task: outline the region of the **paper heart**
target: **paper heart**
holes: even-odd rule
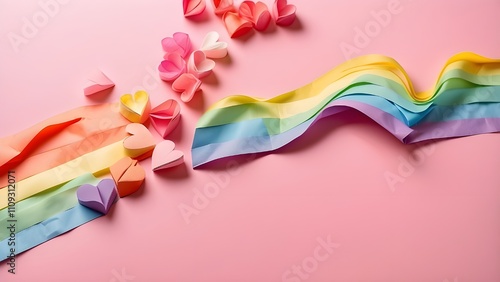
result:
[[[252,30],[253,26],[252,22],[242,18],[236,13],[230,12],[228,12],[224,14],[223,18],[222,18],[226,28],[231,38],[235,38],[243,35],[247,33]]]
[[[186,63],[184,59],[180,55],[176,53],[166,54],[165,59],[161,62],[158,68],[161,79],[165,81],[172,81],[179,77],[182,74],[186,72]]]
[[[145,173],[144,169],[140,166],[138,162],[128,157],[125,157],[117,162],[112,166],[110,168],[110,172],[116,185],[119,197],[124,197],[134,193],[140,189],[144,182],[145,178]]]
[[[203,51],[208,58],[222,58],[226,56],[228,52],[227,53],[227,48],[228,44],[225,42],[218,42],[219,38],[219,34],[214,31],[210,31],[212,32],[207,33],[201,45],[200,50]]]
[[[103,179],[95,186],[89,184],[85,184],[79,187],[77,191],[77,197],[80,204],[85,206],[89,208],[104,214],[107,214],[112,205],[116,202],[117,198],[117,193],[115,187],[115,182],[111,179]]]
[[[188,34],[180,32],[173,33],[173,37],[167,37],[163,39],[161,43],[163,48],[165,52],[169,53],[167,54],[175,53],[179,55],[184,58],[186,58],[189,53],[190,53],[192,45]]]
[[[276,0],[273,7],[273,13],[276,20],[276,24],[279,25],[284,26],[288,26],[292,24],[295,20],[296,18],[296,6],[287,4],[287,0]]]
[[[188,62],[188,72],[194,75],[199,78],[201,78],[205,77],[211,73],[215,66],[215,62],[212,60],[207,58],[204,52],[200,50],[195,50],[191,55]]]
[[[149,99],[149,95],[144,91],[138,91],[133,95],[129,94],[125,94],[120,97],[120,113],[131,122],[135,122],[142,123],[146,121],[149,117],[150,109],[151,107]]]
[[[205,0],[183,0],[183,8],[184,16],[186,17],[190,17],[195,16],[200,14],[205,10],[206,6]]]
[[[96,70],[88,76],[88,80],[86,85],[84,89],[84,94],[85,96],[89,96],[103,91],[111,88],[115,86],[114,82],[109,79],[102,71],[98,70]]]
[[[152,124],[159,134],[164,138],[177,127],[181,117],[180,112],[180,106],[178,102],[172,99],[169,99],[151,110],[150,116]]]
[[[175,80],[172,85],[172,89],[177,92],[181,92],[181,100],[184,102],[188,102],[192,99],[194,95],[199,89],[201,85],[201,82],[197,77],[190,73],[185,73]]]
[[[271,14],[266,4],[260,1],[256,3],[252,1],[244,1],[239,8],[239,13],[240,17],[252,22],[255,29],[261,31],[267,29],[271,20]]]
[[[235,9],[233,5],[233,0],[213,0],[213,4],[215,9],[215,14],[220,16],[221,15],[225,14],[227,12],[235,11]]]
[[[152,150],[155,146],[155,141],[149,130],[143,125],[138,123],[132,123],[127,125],[126,130],[131,136],[126,137],[123,141],[123,145],[128,155],[135,158],[144,154]]]
[[[155,171],[172,167],[182,164],[184,161],[184,153],[178,150],[175,150],[175,143],[169,140],[164,140],[158,144],[155,148],[153,152],[152,159],[152,170]]]

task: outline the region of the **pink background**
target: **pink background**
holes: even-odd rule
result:
[[[304,262],[309,271],[307,281],[434,281],[439,282],[500,281],[500,135],[493,134],[443,141],[426,147],[426,156],[417,146],[403,145],[373,122],[358,113],[320,121],[309,133],[274,154],[262,154],[249,163],[246,157],[233,159],[240,164],[238,174],[230,175],[228,185],[187,223],[179,210],[179,204],[192,205],[195,192],[214,182],[213,175],[227,175],[225,159],[196,172],[191,169],[190,149],[196,121],[210,104],[228,95],[242,93],[255,96],[271,97],[306,84],[346,59],[340,48],[341,43],[353,44],[356,27],[363,28],[373,19],[371,13],[386,9],[390,0],[311,1],[296,0],[299,22],[288,28],[278,27],[237,40],[231,40],[208,2],[204,22],[187,21],[182,15],[181,1],[72,1],[59,5],[59,11],[16,51],[9,39],[10,31],[22,36],[23,18],[29,19],[43,11],[38,0],[26,1],[0,0],[0,136],[13,134],[55,114],[80,106],[100,102],[83,97],[82,89],[87,73],[96,68],[103,70],[117,85],[106,101],[116,101],[120,95],[143,88],[150,93],[153,106],[169,98],[179,99],[167,83],[159,81],[155,70],[163,55],[159,40],[177,31],[188,32],[197,47],[207,31],[215,30],[229,43],[230,59],[216,64],[215,77],[203,85],[204,93],[189,104],[182,104],[182,122],[171,137],[186,155],[186,165],[161,174],[151,173],[149,160],[141,162],[147,173],[147,184],[140,194],[119,200],[111,213],[17,257],[17,275],[10,275],[4,262],[0,267],[0,281],[288,281],[304,281],[285,272]],[[500,57],[499,17],[500,2],[496,0],[468,1],[420,1],[400,0],[401,9],[359,52],[363,54],[380,53],[396,58],[406,69],[420,90],[431,88],[444,62],[459,51],[473,51],[486,56]],[[424,157],[411,175],[391,189],[384,177],[385,172],[398,173],[398,164],[419,152]],[[331,254],[321,251],[321,261],[313,256],[320,238],[337,243]],[[134,280],[119,279],[122,271]]]

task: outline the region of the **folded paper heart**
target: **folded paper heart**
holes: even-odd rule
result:
[[[110,172],[115,183],[118,191],[119,197],[124,197],[134,193],[140,189],[144,182],[145,178],[145,173],[144,169],[140,166],[137,160],[134,160],[128,157],[125,157],[117,162],[112,166],[110,168]]]
[[[89,184],[85,184],[79,187],[77,191],[77,197],[80,204],[94,210],[104,214],[107,214],[111,207],[117,200],[117,193],[115,187],[115,182],[111,179],[103,179],[95,186]]]
[[[172,85],[172,89],[177,92],[181,92],[181,100],[184,102],[190,102],[196,92],[200,89],[201,83],[201,82],[197,77],[190,73],[186,73],[181,75],[178,79],[176,79]]]
[[[217,32],[213,31],[208,33],[207,33],[201,45],[200,50],[203,51],[208,58],[216,58],[216,59],[225,57],[227,54],[227,48],[228,44],[225,42],[218,42],[219,38],[219,34]]]
[[[151,107],[149,99],[149,95],[144,91],[138,91],[133,95],[129,94],[125,94],[120,97],[120,113],[126,118],[130,121],[136,123],[144,123],[149,117],[150,109]]]
[[[173,33],[173,37],[167,37],[163,39],[162,39],[161,43],[164,51],[168,53],[168,54],[175,53],[179,55],[183,58],[186,58],[189,54],[191,50],[192,46],[190,39],[188,34],[180,32]]]
[[[233,0],[213,0],[213,4],[215,9],[215,14],[220,16],[221,15],[225,14],[227,12],[235,11],[235,9],[233,5]]]
[[[267,29],[271,20],[271,14],[266,4],[260,1],[256,3],[252,1],[243,1],[239,8],[239,14],[242,18],[252,22],[255,29],[261,31]]]
[[[183,8],[184,16],[186,17],[190,17],[195,16],[200,14],[205,10],[206,6],[205,0],[183,0]]]
[[[149,130],[143,125],[138,123],[132,123],[126,126],[126,131],[131,135],[123,140],[123,145],[128,154],[132,156],[140,156],[145,154],[149,152],[154,149],[155,145],[155,141]]]
[[[84,95],[86,96],[90,96],[94,94],[98,93],[111,88],[115,86],[114,82],[109,79],[102,71],[98,70],[96,70],[88,76],[88,80],[86,85],[84,89]]]
[[[162,61],[158,67],[160,78],[165,81],[172,81],[178,78],[181,74],[185,73],[187,68],[185,60],[177,53],[165,54],[165,60]]]
[[[229,12],[228,12],[224,14],[223,18],[222,18],[226,28],[231,38],[234,38],[239,37],[247,33],[253,29],[253,24],[249,21],[240,17],[237,13]]]
[[[273,7],[273,12],[276,22],[277,25],[285,26],[289,26],[290,25],[295,21],[296,17],[296,6],[287,3],[287,0],[276,0]]]
[[[188,72],[194,75],[199,78],[202,78],[207,76],[211,73],[215,66],[215,62],[212,60],[207,58],[204,52],[200,50],[195,50],[191,55],[188,62]]]
[[[150,116],[151,120],[153,126],[160,135],[164,138],[176,128],[179,123],[181,117],[180,112],[180,106],[178,102],[172,99],[169,99],[151,110]]]
[[[169,140],[164,140],[158,144],[155,148],[153,152],[152,159],[152,170],[155,171],[172,167],[182,164],[184,161],[184,155],[182,151],[175,150],[175,143]]]

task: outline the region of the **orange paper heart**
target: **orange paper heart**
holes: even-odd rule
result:
[[[118,193],[120,197],[124,197],[134,193],[140,189],[144,182],[145,178],[145,173],[144,169],[140,166],[137,160],[134,160],[128,157],[125,157],[117,162],[112,166],[110,168],[110,172],[114,181],[115,181]]]
[[[271,14],[266,4],[260,1],[256,3],[252,1],[244,1],[239,8],[239,14],[242,18],[252,22],[256,30],[262,31],[268,28],[271,19]]]
[[[129,156],[133,157],[137,157],[151,151],[155,146],[155,142],[153,137],[148,129],[144,125],[137,123],[133,123],[126,126],[126,131],[132,135],[124,139],[123,145]]]
[[[213,4],[215,9],[215,14],[221,16],[219,15],[223,15],[227,12],[231,12],[235,11],[235,9],[233,5],[233,0],[213,0]]]
[[[223,21],[228,32],[231,38],[235,38],[243,35],[247,33],[252,30],[253,26],[252,22],[242,18],[236,13],[230,12],[226,12],[223,17]]]

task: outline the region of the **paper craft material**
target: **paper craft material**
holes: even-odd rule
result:
[[[220,16],[226,14],[224,13],[235,11],[235,9],[233,5],[233,0],[212,0],[215,10],[214,9],[215,14]]]
[[[277,26],[278,25],[283,26],[287,26],[292,25],[296,18],[296,6],[287,3],[287,0],[276,0],[273,7],[273,14],[275,18]]]
[[[272,18],[268,8],[266,4],[260,1],[256,2],[250,1],[243,1],[239,7],[238,13],[240,17],[251,22],[252,22],[253,26],[256,30],[261,31],[265,30],[269,25]]]
[[[114,164],[110,167],[110,171],[116,186],[119,196],[120,197],[124,197],[134,193],[139,190],[142,186],[144,182],[145,178],[145,174],[144,169],[140,166],[138,162],[128,157],[125,157]]]
[[[358,110],[373,119],[405,144],[432,139],[463,136],[500,131],[500,112],[494,109],[500,109],[500,60],[490,59],[471,53],[460,53],[448,60],[439,77],[434,91],[420,92],[415,91],[408,76],[402,67],[393,59],[378,55],[369,55],[347,61],[310,84],[291,92],[269,99],[262,99],[239,95],[225,98],[214,105],[202,116],[198,122],[192,149],[193,167],[224,157],[274,150],[292,141],[304,133],[318,119],[349,109]],[[455,120],[448,120],[448,116],[454,116]]]
[[[203,51],[207,58],[218,59],[226,57],[228,53],[227,49],[228,45],[226,42],[219,42],[219,35],[216,31],[211,31],[205,36],[201,45],[200,50]]]
[[[228,12],[223,15],[222,19],[225,25],[227,31],[231,38],[236,38],[244,35],[251,31],[253,29],[253,25],[251,21],[245,19],[240,17],[238,13],[232,12]]]
[[[104,214],[108,213],[112,205],[116,202],[117,198],[117,194],[114,179],[103,179],[95,186],[91,184],[84,184],[79,187],[76,193],[77,194],[78,202],[82,205],[99,212]]]
[[[199,90],[200,90],[201,84],[202,82],[194,75],[190,73],[186,73],[182,75],[172,84],[172,89],[177,92],[181,92],[181,100],[184,102],[189,102],[193,98],[195,93]]]
[[[114,82],[109,79],[102,71],[98,70],[95,71],[89,75],[87,83],[84,89],[84,95],[86,96],[90,96],[103,91],[114,87],[115,86]]]
[[[211,73],[215,66],[215,62],[212,60],[207,58],[204,52],[200,50],[195,50],[191,55],[188,62],[188,71],[192,74],[199,78],[202,78],[207,76]]]
[[[168,82],[173,81],[179,77],[179,76],[187,71],[187,66],[185,61],[179,54],[175,53],[165,55],[165,59],[160,64],[158,68],[161,79]]]
[[[183,8],[184,16],[187,17],[191,17],[196,16],[200,14],[204,11],[206,7],[206,3],[205,0],[183,0]]]
[[[164,51],[168,54],[177,54],[183,58],[187,58],[191,51],[192,45],[188,34],[180,32],[175,32],[172,37],[167,37],[162,39],[161,43]]]
[[[152,159],[152,171],[156,171],[176,166],[184,163],[184,153],[178,150],[175,150],[175,143],[169,140],[165,140],[157,144],[153,152]]]
[[[120,97],[120,113],[131,122],[136,123],[144,123],[149,117],[150,109],[151,107],[149,99],[149,95],[144,91],[137,91],[134,95],[130,94],[125,94]]]
[[[165,138],[176,128],[179,123],[181,116],[180,111],[180,107],[179,103],[175,100],[169,99],[151,110],[150,117],[153,126],[160,135]]]

